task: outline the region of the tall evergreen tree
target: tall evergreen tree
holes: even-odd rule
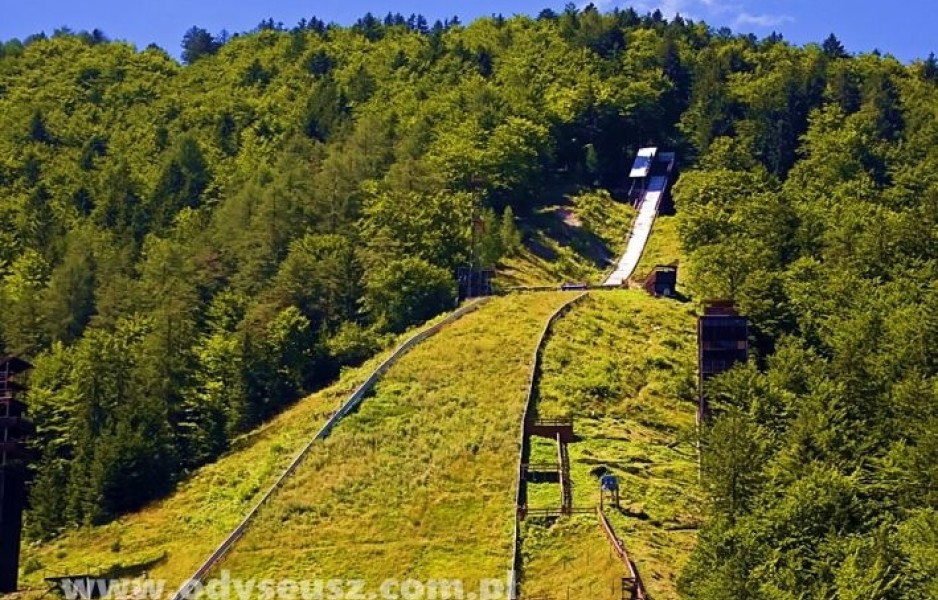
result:
[[[220,48],[221,44],[207,30],[193,25],[185,34],[182,41],[182,58],[185,63],[192,64],[204,57],[215,54]]]

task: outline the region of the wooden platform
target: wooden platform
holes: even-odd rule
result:
[[[559,437],[561,441],[565,444],[573,442],[575,439],[572,420],[546,420],[544,421],[536,421],[528,423],[525,431],[526,435],[540,437],[555,440]]]

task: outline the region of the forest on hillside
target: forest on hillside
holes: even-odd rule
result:
[[[933,60],[910,68],[874,55],[826,60],[810,48],[795,59],[772,53],[770,58],[750,57],[754,72],[723,72],[728,89],[747,90],[780,113],[801,114],[796,137],[787,137],[784,120],[717,122],[729,135],[712,139],[695,170],[686,172],[675,190],[682,247],[688,259],[690,289],[696,298],[733,298],[754,325],[757,359],[716,379],[710,393],[722,402],[702,452],[702,480],[711,498],[710,515],[682,584],[688,598],[700,599],[938,599],[938,261],[938,97]],[[828,62],[824,71],[807,77],[805,99],[777,79],[759,80],[759,65],[776,70],[799,64],[809,74],[813,60]],[[730,101],[719,113],[730,116],[739,106]]]
[[[648,142],[677,149],[685,167],[674,196],[693,297],[733,297],[754,322],[758,359],[714,382],[720,413],[708,434],[702,458],[711,514],[681,585],[688,599],[938,598],[938,200],[938,63],[933,56],[909,66],[877,53],[849,56],[833,35],[822,44],[795,47],[776,34],[761,40],[678,18],[570,6],[562,12],[428,24],[421,16],[366,16],[348,28],[310,19],[290,29],[269,20],[247,34],[217,37],[197,27],[185,34],[182,66],[161,49],[108,41],[101,32],[39,36],[0,45],[0,351],[24,356],[35,364],[28,401],[39,431],[28,535],[43,540],[72,527],[106,522],[168,493],[177,482],[286,405],[376,352],[393,335],[454,305],[454,269],[472,260],[488,265],[519,251],[527,217],[561,189],[621,186],[631,153]],[[471,244],[474,221],[486,223],[478,245]]]

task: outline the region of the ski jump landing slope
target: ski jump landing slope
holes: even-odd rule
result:
[[[658,213],[668,178],[664,176],[651,177],[649,188],[644,195],[628,241],[626,251],[620,259],[614,271],[604,282],[604,286],[620,286],[627,282],[637,267],[651,233],[653,225]]]

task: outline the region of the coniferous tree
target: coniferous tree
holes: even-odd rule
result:
[[[503,253],[507,255],[513,255],[521,249],[522,237],[520,232],[515,222],[514,212],[510,206],[507,206],[501,218],[501,222],[499,234]]]
[[[79,337],[94,314],[95,306],[95,266],[92,251],[92,234],[84,231],[85,235],[75,234],[68,241],[68,249],[62,263],[51,272],[50,279],[42,297],[42,310],[48,337],[52,341],[71,343]]]
[[[182,42],[182,58],[185,63],[192,64],[204,57],[215,54],[220,48],[221,44],[205,29],[194,26],[185,33]]]
[[[938,59],[933,51],[932,51],[922,65],[922,75],[924,79],[933,83],[938,83]]]
[[[826,38],[822,44],[822,49],[827,56],[832,59],[840,59],[848,57],[845,48],[838,38],[832,33]]]
[[[48,143],[52,139],[47,130],[42,113],[39,109],[34,110],[30,119],[29,128],[29,139],[36,142]]]
[[[207,162],[197,141],[189,136],[183,136],[178,140],[174,152],[163,168],[149,211],[158,226],[168,227],[178,211],[184,208],[196,208],[202,202],[202,195],[211,180]]]

